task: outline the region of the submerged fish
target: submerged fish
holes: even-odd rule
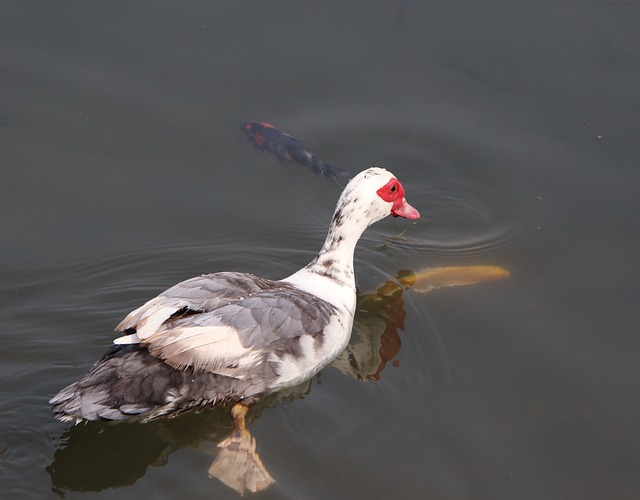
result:
[[[465,285],[469,285],[506,278],[510,275],[509,271],[497,266],[485,265],[477,265],[473,266],[461,266],[426,268],[421,270],[399,278],[400,283],[408,288],[413,288],[414,291],[424,293],[438,288]]]
[[[297,139],[287,134],[282,132],[269,123],[263,122],[250,121],[241,124],[241,128],[246,137],[252,142],[258,151],[266,151],[273,154],[282,162],[294,162],[308,167],[317,174],[324,175],[340,185],[339,179],[348,179],[352,175],[344,169],[327,164],[323,162],[314,154],[305,148],[303,144]]]

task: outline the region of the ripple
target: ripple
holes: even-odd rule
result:
[[[488,257],[496,258],[509,252],[522,243],[523,231],[521,226],[512,214],[510,200],[503,194],[480,185],[467,184],[458,181],[449,183],[439,182],[421,186],[411,194],[415,198],[419,198],[423,216],[420,231],[411,232],[410,237],[414,253],[424,253],[435,261],[448,261],[476,263]]]

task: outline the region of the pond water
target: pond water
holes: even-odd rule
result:
[[[368,229],[355,256],[360,305],[350,350],[303,387],[269,398],[249,413],[248,422],[262,461],[275,481],[259,498],[547,498],[637,498],[640,494],[640,338],[639,334],[640,158],[640,3],[619,0],[499,1],[247,2],[164,1],[110,2],[20,0],[3,2],[0,37],[2,103],[0,107],[1,210],[0,495],[7,498],[134,498],[236,498],[239,494],[206,473],[232,426],[228,411],[205,411],[148,423],[69,425],[54,420],[47,401],[60,389],[82,376],[112,343],[114,326],[134,308],[176,282],[206,272],[238,270],[278,279],[305,265],[320,248],[340,189],[299,164],[283,166],[271,154],[256,152],[238,128],[244,120],[267,120],[299,139],[323,160],[355,173],[373,164],[388,167],[403,182],[409,202],[423,214],[418,222],[389,218]],[[402,276],[428,267],[496,265],[510,272],[507,279],[422,292],[397,286]]]

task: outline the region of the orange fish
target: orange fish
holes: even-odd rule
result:
[[[461,266],[426,268],[418,271],[409,275],[399,278],[400,283],[408,288],[413,288],[414,291],[424,293],[438,288],[473,284],[496,280],[505,278],[509,276],[510,272],[498,266],[482,265],[476,265],[474,266]]]

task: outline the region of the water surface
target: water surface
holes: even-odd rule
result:
[[[366,232],[355,255],[360,307],[351,350],[364,361],[357,370],[343,358],[294,392],[267,400],[249,416],[260,456],[277,483],[260,498],[638,498],[639,434],[638,255],[640,251],[638,172],[640,6],[626,1],[498,2],[445,1],[324,2],[316,4],[284,2],[25,2],[5,2],[1,24],[0,196],[0,316],[3,325],[0,355],[0,483],[7,498],[85,497],[234,498],[238,494],[206,475],[218,442],[231,432],[231,421],[224,411],[208,411],[145,424],[71,426],[54,421],[46,401],[60,389],[83,375],[111,344],[114,326],[131,310],[177,281],[209,271],[240,270],[278,279],[307,263],[320,247],[340,189],[296,164],[285,168],[273,157],[255,152],[239,131],[241,121],[265,119],[297,137],[323,160],[355,172],[372,165],[386,165],[404,182],[408,200],[423,214],[419,222],[386,219]],[[497,265],[510,271],[507,279],[465,287],[444,288],[425,294],[402,289],[377,308],[368,300],[403,273],[430,266]]]

